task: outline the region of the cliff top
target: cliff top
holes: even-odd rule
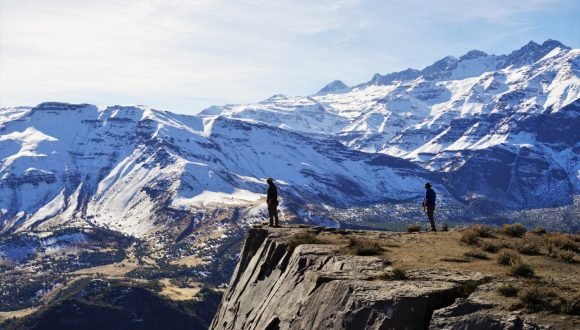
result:
[[[256,226],[251,228],[229,288],[213,323],[213,328],[253,328],[292,329],[307,325],[338,329],[356,326],[361,329],[396,328],[402,326],[410,328],[450,328],[471,323],[500,329],[521,326],[539,329],[547,327],[576,328],[580,325],[580,302],[578,257],[580,236],[540,231],[528,232],[516,224],[501,229],[479,226],[443,232],[425,232],[405,233],[349,230],[316,227],[286,226],[275,228]]]

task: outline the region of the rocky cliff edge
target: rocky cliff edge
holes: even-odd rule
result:
[[[273,228],[257,226],[250,230],[240,255],[238,264],[211,327],[213,329],[477,329],[541,329],[553,327],[539,324],[537,315],[529,315],[517,309],[504,307],[511,298],[498,299],[497,286],[512,279],[501,274],[502,266],[484,256],[470,258],[468,251],[473,248],[460,242],[460,232],[430,233],[398,233],[298,227]],[[578,316],[564,316],[560,320],[566,320],[562,327],[578,325]],[[405,270],[396,265],[407,265]],[[571,265],[576,273],[577,265]]]

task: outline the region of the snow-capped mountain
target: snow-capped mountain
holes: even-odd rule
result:
[[[475,201],[486,209],[499,207],[518,208],[551,207],[570,204],[580,190],[579,132],[580,122],[580,50],[570,48],[553,39],[540,44],[532,42],[507,55],[489,55],[476,49],[458,58],[446,57],[421,70],[411,69],[384,75],[377,74],[368,82],[349,88],[341,82],[333,82],[314,95],[306,97],[292,97],[277,95],[260,103],[244,105],[229,105],[205,109],[200,115],[226,117],[273,126],[305,134],[336,138],[349,148],[370,153],[381,153],[410,160],[430,171],[440,174],[454,196],[462,200]]]
[[[457,58],[448,56],[425,68],[374,75],[370,81],[350,87],[337,79],[310,96],[276,95],[255,104],[214,106],[193,117],[139,106],[108,106],[47,102],[34,107],[0,108],[0,276],[7,279],[0,282],[0,311],[28,308],[50,303],[70,287],[84,294],[107,281],[87,281],[87,277],[108,277],[151,286],[171,298],[182,299],[198,288],[224,286],[232,273],[247,225],[265,220],[266,177],[275,178],[281,198],[280,209],[282,221],[362,228],[404,229],[404,223],[426,221],[420,207],[425,181],[433,183],[437,192],[437,224],[476,221],[499,223],[514,221],[561,230],[580,230],[580,52],[551,39],[541,44],[532,42],[507,55],[491,55],[475,50]],[[193,299],[209,299],[203,293]]]
[[[447,57],[421,70],[412,69],[385,75],[376,74],[369,82],[350,87],[336,80],[312,96],[292,97],[279,94],[259,103],[210,107],[197,116],[185,116],[147,108],[114,106],[101,108],[85,104],[44,103],[38,106],[2,109],[0,113],[0,187],[1,231],[12,232],[66,225],[102,226],[140,237],[167,229],[173,219],[210,209],[243,207],[246,221],[258,220],[263,207],[264,179],[271,176],[278,180],[284,201],[281,207],[291,219],[293,213],[307,219],[314,209],[323,213],[333,209],[364,208],[375,203],[420,200],[422,182],[433,181],[446,201],[478,211],[556,207],[573,204],[580,189],[579,135],[580,119],[580,50],[569,48],[556,41],[549,40],[540,45],[532,42],[508,55],[490,55],[473,50],[458,58]],[[192,226],[200,225],[197,217]]]
[[[197,117],[178,115],[146,108],[113,106],[102,109],[86,104],[43,103],[35,108],[3,109],[0,142],[0,197],[3,231],[19,231],[33,229],[46,229],[65,224],[105,226],[131,235],[142,236],[166,227],[168,221],[177,214],[228,206],[246,206],[262,205],[266,177],[276,178],[283,193],[285,207],[297,212],[301,203],[308,202],[318,205],[343,206],[388,200],[398,200],[416,197],[422,182],[436,176],[408,161],[381,154],[370,154],[351,149],[331,139],[317,139],[279,128],[218,117]]]
[[[191,281],[212,287],[223,285],[231,275],[247,225],[265,220],[265,178],[274,177],[282,200],[279,207],[283,223],[290,221],[360,228],[404,228],[404,223],[426,221],[420,206],[425,181],[432,182],[438,194],[437,224],[476,221],[496,223],[515,221],[562,230],[580,230],[580,51],[549,40],[540,45],[532,42],[508,55],[490,55],[474,50],[458,58],[447,57],[425,68],[376,75],[369,81],[352,87],[335,80],[313,95],[292,97],[279,94],[257,104],[213,106],[196,116],[179,115],[142,106],[99,106],[48,102],[37,106],[0,109],[0,274],[8,279],[0,282],[1,310],[28,308],[49,301],[70,279],[100,273],[117,278],[137,279],[163,288],[162,293],[193,289]]]

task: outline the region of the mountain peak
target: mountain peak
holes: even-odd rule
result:
[[[85,103],[79,104],[75,104],[60,102],[44,102],[39,104],[32,109],[34,111],[60,111],[73,110],[77,110],[89,107],[96,108],[94,105],[86,104]]]
[[[539,44],[532,40],[530,40],[526,45],[521,48],[526,48],[526,47],[528,48],[537,47],[541,46]]]
[[[565,49],[569,49],[571,48],[563,44],[559,41],[552,39],[548,39],[542,43],[541,47],[544,48],[548,48],[551,50],[558,47]]]
[[[343,82],[339,80],[334,80],[325,86],[315,94],[318,95],[322,95],[331,93],[336,92],[340,92],[348,89],[350,87]]]
[[[519,49],[514,51],[507,56],[504,63],[503,67],[507,67],[511,65],[517,66],[528,65],[533,63],[537,61],[543,57],[554,49],[559,47],[565,49],[571,49],[560,42],[556,40],[550,39],[545,40],[541,45],[533,41],[528,42],[528,43]]]
[[[412,80],[418,78],[420,75],[420,71],[412,68],[407,69],[402,71],[390,73],[385,75],[383,75],[376,73],[373,77],[369,83],[377,85],[386,85],[391,83],[394,81],[399,81]]]
[[[488,54],[482,51],[478,50],[471,50],[464,55],[459,58],[459,60],[466,60],[478,58],[488,56]]]
[[[261,102],[272,102],[278,100],[287,99],[288,97],[287,95],[280,93],[276,93],[278,94],[275,94],[263,101]]]
[[[437,61],[431,65],[426,67],[421,71],[422,75],[429,79],[434,79],[442,77],[449,75],[451,71],[457,67],[458,59],[452,56],[447,56]]]

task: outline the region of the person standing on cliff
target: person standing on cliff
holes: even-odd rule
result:
[[[426,191],[425,197],[422,204],[423,208],[423,209],[427,214],[429,221],[431,225],[431,230],[435,232],[437,231],[435,226],[434,217],[434,213],[436,202],[436,194],[432,187],[430,183],[426,183],[424,187]]]
[[[278,227],[278,221],[279,221],[277,208],[278,204],[278,197],[277,188],[272,178],[267,178],[267,182],[269,186],[267,192],[267,201],[269,217],[269,225],[272,226]]]

